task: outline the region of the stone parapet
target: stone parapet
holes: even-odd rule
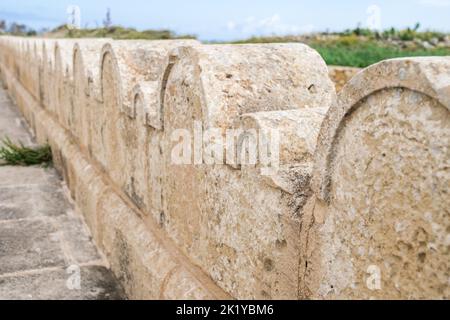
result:
[[[99,248],[103,251],[130,299],[270,299],[395,297],[448,298],[448,239],[449,132],[450,70],[448,58],[421,58],[386,61],[359,72],[337,96],[326,65],[317,52],[302,44],[240,45],[204,45],[192,40],[156,41],[115,41],[108,39],[75,39],[65,40],[0,37],[0,70],[3,81],[41,143],[48,142],[52,147],[55,166],[64,176],[79,211],[83,215]],[[371,270],[379,271],[380,289],[371,287]]]

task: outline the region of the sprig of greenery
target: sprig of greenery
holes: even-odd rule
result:
[[[0,159],[3,163],[3,165],[28,166],[38,165],[42,164],[46,166],[50,165],[52,161],[52,155],[50,146],[46,145],[33,148],[27,147],[20,141],[18,145],[12,142],[9,137],[2,138],[2,145],[0,148]]]
[[[351,42],[351,39],[343,38],[342,41],[326,42],[313,42],[309,45],[319,52],[328,65],[348,66],[364,68],[383,60],[394,58],[421,56],[446,56],[450,55],[450,48],[434,48],[430,49],[414,48],[401,48],[396,45],[391,45],[374,41],[359,41]]]

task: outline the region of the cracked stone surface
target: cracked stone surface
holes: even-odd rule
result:
[[[121,299],[126,298],[104,259],[98,251],[84,223],[76,213],[66,193],[61,179],[53,168],[0,166],[0,300],[9,299],[50,299],[54,300],[77,299],[90,300]],[[14,141],[21,141],[27,145],[33,145],[33,139],[26,127],[23,120],[3,89],[0,89],[0,137],[8,136]]]

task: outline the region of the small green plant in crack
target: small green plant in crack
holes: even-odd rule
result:
[[[11,141],[9,137],[6,137],[1,140],[0,153],[0,165],[26,166],[41,165],[47,166],[51,165],[52,161],[52,156],[51,149],[49,145],[40,146],[36,147],[28,147],[24,146],[22,142],[16,144]]]

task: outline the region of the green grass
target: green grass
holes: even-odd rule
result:
[[[376,41],[360,41],[351,44],[347,44],[344,42],[312,42],[310,45],[320,53],[328,65],[335,65],[357,67],[363,68],[386,59],[405,57],[426,56],[450,56],[450,48],[436,48],[428,49],[416,48],[404,49],[400,47]]]
[[[52,163],[52,155],[50,146],[48,145],[41,146],[34,148],[25,147],[21,141],[18,145],[14,143],[7,137],[2,140],[2,145],[0,148],[0,160],[2,160],[2,165],[25,166],[41,165],[48,166]]]
[[[334,65],[364,68],[380,61],[393,58],[423,56],[450,56],[450,47],[437,47],[429,49],[424,49],[415,42],[410,42],[408,47],[404,47],[390,42],[383,38],[377,39],[374,35],[370,36],[350,34],[335,34],[336,38],[304,40],[294,36],[278,37],[255,37],[245,40],[237,41],[232,43],[238,44],[257,43],[255,44],[270,43],[304,42],[319,52],[328,65]],[[428,38],[434,35],[442,37],[443,36],[432,33],[424,33],[420,34],[415,34],[416,39]],[[396,38],[401,38],[403,34],[401,32]],[[406,46],[402,39],[397,39]]]
[[[156,40],[179,39],[195,39],[195,35],[177,35],[169,30],[150,30],[138,31],[132,28],[126,28],[118,26],[114,26],[107,28],[83,29],[77,29],[69,30],[64,25],[55,31],[63,34],[58,36],[69,38],[110,38],[118,40],[122,40],[126,39],[133,40]]]
[[[400,30],[393,28],[378,32],[373,31],[359,27],[338,33],[320,33],[309,36],[294,35],[288,36],[253,37],[249,39],[231,42],[235,44],[254,43],[274,43],[303,42],[315,49],[320,53],[328,65],[337,65],[363,68],[386,59],[405,57],[428,56],[450,56],[450,47],[442,47],[443,42],[450,34],[433,31],[418,31],[421,24],[417,24],[413,27]],[[118,26],[112,26],[107,28],[79,29],[69,30],[65,24],[47,33],[43,36],[61,38],[98,38],[155,40],[162,39],[196,39],[194,35],[178,35],[169,30],[149,30],[139,31],[135,29]],[[442,45],[424,49],[423,41],[430,42],[440,41]],[[207,43],[224,43],[212,41]]]

